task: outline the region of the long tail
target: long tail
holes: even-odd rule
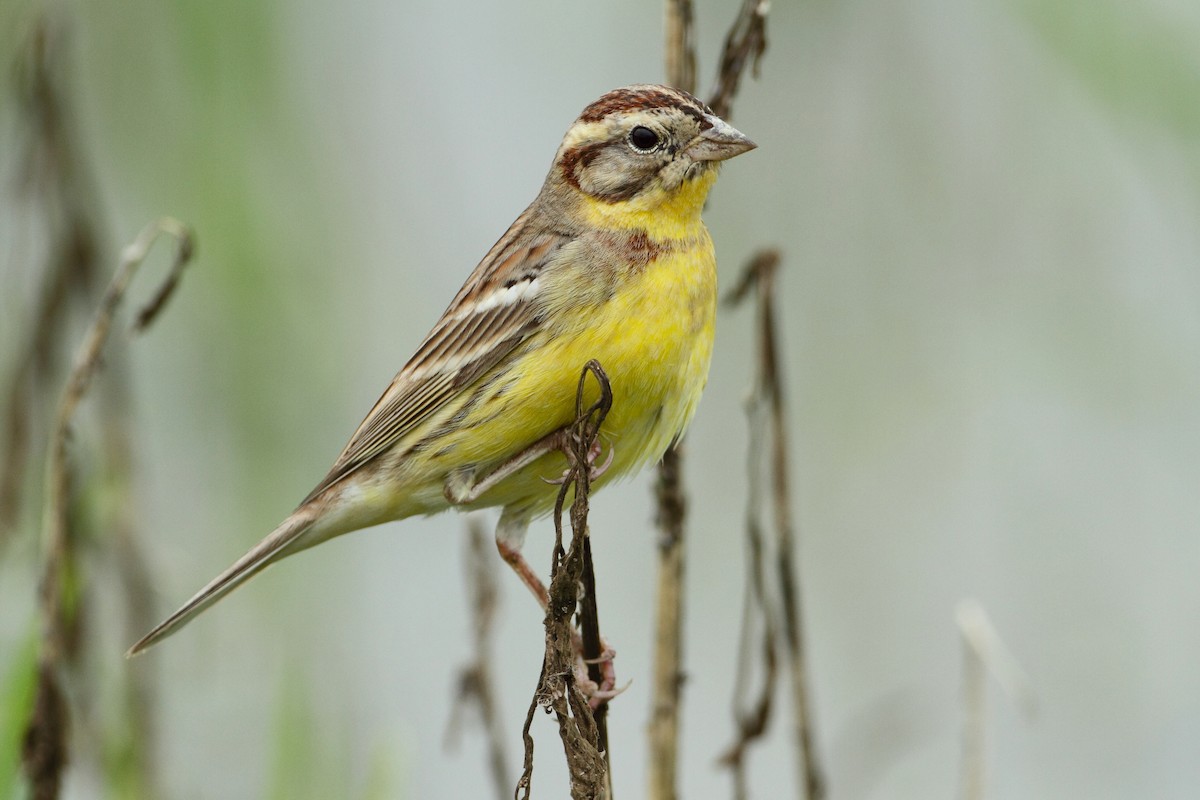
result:
[[[273,562],[305,546],[300,540],[312,527],[317,517],[311,507],[301,507],[279,525],[275,530],[199,591],[180,608],[157,626],[128,650],[125,656],[132,657],[141,653],[176,632],[201,613]]]

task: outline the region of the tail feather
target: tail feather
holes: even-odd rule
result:
[[[127,651],[126,657],[132,657],[141,653],[179,630],[194,618],[273,562],[295,551],[301,537],[310,530],[317,516],[309,508],[300,508],[286,519],[270,534],[200,590],[181,607],[147,634]]]

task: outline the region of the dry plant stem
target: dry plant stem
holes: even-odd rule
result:
[[[668,84],[691,93],[695,93],[696,77],[696,58],[694,40],[693,6],[691,0],[665,0],[665,43],[666,75]]]
[[[592,800],[609,797],[610,780],[607,760],[607,742],[602,741],[587,699],[574,680],[573,635],[571,621],[576,609],[584,564],[590,482],[588,456],[612,401],[611,386],[600,364],[593,359],[583,369],[577,393],[577,418],[568,445],[572,450],[568,457],[571,467],[557,497],[554,514],[555,526],[555,544],[545,621],[546,647],[538,686],[528,712],[523,732],[525,747],[524,771],[514,793],[517,798],[529,798],[533,765],[533,741],[530,730],[535,709],[539,705],[555,714],[566,756],[572,800]],[[563,551],[562,515],[567,493],[573,488],[575,493],[570,512],[572,535],[569,550]],[[590,374],[600,386],[600,397],[590,408],[583,409],[584,388]],[[599,628],[592,602],[593,618],[588,624],[593,625],[597,644],[599,640]],[[599,657],[598,646],[595,653],[584,652],[585,658]]]
[[[766,558],[760,510],[763,496],[761,455],[765,448],[768,421],[761,392],[755,392],[746,403],[749,420],[748,465],[748,481],[746,515],[747,571],[734,691],[733,708],[738,737],[719,761],[731,770],[735,800],[749,797],[746,756],[752,744],[766,733],[772,712],[778,663],[776,652],[778,624],[767,597]],[[757,695],[753,701],[748,700],[751,691],[755,634],[761,628],[760,652],[763,673]]]
[[[978,654],[964,633],[962,640],[963,670],[962,701],[963,705],[963,718],[960,796],[963,800],[984,800],[986,706],[985,671]]]
[[[19,196],[28,199],[43,223],[48,252],[25,343],[18,348],[3,413],[6,432],[0,476],[0,552],[20,524],[23,494],[32,488],[28,475],[41,473],[30,454],[30,442],[41,441],[51,425],[69,337],[81,315],[92,316],[99,298],[100,253],[104,252],[100,207],[92,169],[78,141],[69,77],[72,26],[65,9],[48,9],[33,18],[14,72],[21,126]],[[73,517],[66,537],[73,542],[103,543],[104,553],[79,554],[79,575],[68,582],[85,590],[100,578],[118,581],[125,610],[122,622],[134,630],[145,630],[150,581],[137,542],[130,494],[132,467],[132,442],[124,351],[115,351],[106,359],[109,377],[98,390],[100,443],[92,472],[113,488],[107,494],[118,499],[112,515],[96,521],[82,515]],[[93,676],[87,665],[85,615],[67,611],[59,655],[60,670],[39,670],[39,719],[57,718],[64,730],[67,707],[52,709],[64,696],[52,682],[67,674],[78,676],[69,693],[76,722],[94,747],[102,724]],[[153,699],[147,664],[130,667],[122,686],[129,733],[118,748],[104,748],[99,755],[101,762],[131,764],[139,794],[158,796],[152,731]],[[41,755],[29,754],[26,771],[48,778],[32,781],[36,794],[50,796],[61,766],[47,739],[29,741]],[[87,601],[74,592],[71,607]],[[112,555],[97,568],[95,555]],[[66,572],[75,570],[68,557]]]
[[[718,116],[728,120],[731,115],[733,100],[738,90],[742,76],[749,64],[757,78],[760,60],[766,49],[766,20],[769,9],[769,0],[744,0],[739,13],[726,36],[718,72],[716,86],[708,103]]]
[[[658,510],[659,550],[655,649],[652,694],[652,714],[649,726],[650,747],[648,796],[656,800],[674,800],[677,796],[678,747],[680,701],[685,677],[682,669],[683,633],[683,604],[686,502],[682,484],[682,460],[679,446],[667,450],[659,469],[656,496]]]
[[[94,219],[96,206],[88,169],[73,141],[70,110],[62,76],[63,30],[44,15],[33,23],[16,68],[20,116],[27,129],[23,140],[21,188],[38,199],[50,238],[51,250],[29,340],[18,352],[14,373],[9,377],[5,409],[4,461],[0,471],[0,549],[11,539],[18,523],[35,411],[43,403],[37,389],[50,383],[69,323],[70,310],[79,306],[91,310],[97,263],[98,227]]]
[[[655,646],[651,692],[651,718],[648,726],[649,742],[648,797],[654,800],[675,800],[677,793],[679,716],[683,680],[682,657],[683,584],[686,543],[684,521],[686,507],[681,480],[682,460],[678,442],[666,451],[659,466],[656,496],[659,537],[656,600]],[[691,0],[665,0],[665,63],[667,83],[692,93],[696,90],[696,57],[694,45],[694,14]]]
[[[779,261],[778,252],[768,250],[760,253],[752,260],[732,296],[734,302],[744,297],[752,285],[756,290],[758,305],[759,377],[756,392],[760,393],[769,410],[772,434],[770,458],[776,538],[777,577],[779,582],[783,617],[783,633],[788,652],[794,709],[794,723],[803,798],[815,800],[824,796],[822,775],[814,750],[802,625],[801,600],[798,578],[794,570],[795,557],[794,524],[791,513],[790,485],[787,454],[787,428],[784,408],[781,371],[777,348],[778,336],[775,319],[775,276]]]
[[[475,517],[469,520],[467,571],[467,584],[471,597],[473,638],[475,652],[473,662],[462,670],[459,681],[459,691],[447,729],[447,746],[453,745],[461,728],[461,715],[472,702],[478,706],[487,741],[489,770],[496,795],[501,800],[507,798],[512,782],[509,772],[503,731],[492,672],[492,629],[498,605],[499,588],[496,580],[490,535]]]
[[[582,561],[581,588],[578,615],[580,619],[583,656],[587,665],[589,680],[597,686],[602,686],[604,677],[600,659],[604,657],[598,617],[598,604],[590,532],[584,519],[584,531]],[[611,752],[609,747],[607,722],[608,700],[602,700],[592,708],[597,731],[597,746],[604,755],[608,796],[612,798],[611,775]]]
[[[1028,717],[1035,713],[1036,703],[1029,681],[1020,665],[1007,648],[983,607],[976,600],[966,599],[957,604],[956,619],[963,642],[963,748],[961,770],[960,797],[964,800],[982,800],[985,794],[985,734],[987,718],[985,672],[991,673],[1006,695]]]
[[[796,557],[787,450],[787,427],[782,394],[782,382],[776,346],[778,339],[774,314],[774,276],[778,261],[778,253],[764,254],[764,267],[759,279],[760,310],[764,381],[768,393],[773,433],[772,468],[774,508],[777,537],[776,546],[777,566],[783,605],[784,633],[790,656],[790,672],[795,715],[795,733],[799,746],[803,773],[804,797],[817,800],[824,795],[822,774],[814,750],[804,642],[799,580],[794,567]]]
[[[82,288],[75,276],[81,258],[91,259],[74,246],[53,258],[49,277],[44,288],[29,341],[8,383],[5,418],[5,440],[7,450],[0,476],[0,549],[5,546],[16,530],[21,507],[21,497],[28,459],[31,419],[35,397],[33,386],[38,379],[46,379],[52,357],[60,348],[60,339],[66,331],[66,307],[70,294]]]
[[[38,684],[34,711],[25,735],[23,763],[36,799],[57,797],[67,757],[68,714],[58,674],[65,654],[65,630],[69,621],[65,602],[72,587],[69,583],[74,544],[69,532],[70,474],[67,452],[72,420],[100,365],[100,357],[116,312],[134,274],[145,258],[151,245],[163,232],[175,238],[178,245],[172,275],[182,270],[192,255],[191,235],[181,223],[165,218],[148,226],[126,250],[74,361],[56,413],[48,451],[43,521],[44,537],[43,573],[39,586],[39,611]]]
[[[685,557],[685,499],[681,480],[683,459],[677,444],[666,452],[660,466],[656,495],[658,507],[657,520],[660,531],[654,673],[649,730],[650,746],[649,797],[655,800],[674,800],[677,796],[679,718],[683,680],[683,588]],[[756,65],[765,48],[766,1],[744,3],[726,37],[712,106],[718,115],[727,118],[745,66],[751,55]],[[665,0],[665,64],[668,83],[691,93],[696,91],[696,58],[694,46],[694,15],[691,0]]]

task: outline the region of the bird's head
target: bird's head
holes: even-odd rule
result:
[[[638,214],[664,211],[698,217],[720,162],[756,147],[755,143],[714,114],[708,107],[688,93],[664,86],[636,85],[610,91],[585,108],[567,132],[557,154],[549,180],[559,181],[579,192],[606,218],[628,212]]]

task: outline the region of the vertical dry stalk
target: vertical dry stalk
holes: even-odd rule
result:
[[[82,317],[91,318],[100,297],[100,253],[106,251],[100,220],[103,215],[92,171],[80,144],[70,88],[71,25],[63,8],[34,16],[14,70],[21,153],[18,197],[33,206],[44,230],[47,256],[25,343],[19,346],[2,402],[5,432],[0,469],[0,552],[21,525],[23,495],[32,490],[31,476],[44,472],[29,443],[48,439],[71,334]],[[102,563],[117,570],[108,573],[80,555],[78,576],[72,562],[74,547],[63,561],[71,602],[64,612],[59,663],[81,678],[69,694],[84,727],[98,727],[104,712],[88,699],[98,689],[88,680],[85,615],[71,613],[86,602],[83,592],[99,578],[117,582],[124,606],[123,624],[139,631],[147,625],[149,581],[136,536],[130,492],[133,461],[125,351],[118,349],[105,358],[109,376],[98,389],[100,445],[93,474],[112,487],[118,503],[102,521],[87,514],[72,514],[67,541],[101,543],[114,555]],[[134,779],[141,793],[157,795],[152,736],[153,694],[147,681],[149,665],[131,666],[123,686],[128,735],[122,736],[120,748],[104,748],[100,758]],[[55,712],[54,705],[64,697],[56,683],[62,671],[39,669],[38,720],[60,719],[38,730],[65,728],[66,706]],[[49,739],[31,740],[27,770],[43,777],[38,793],[48,795],[62,767]]]
[[[677,796],[678,734],[683,676],[683,593],[686,546],[685,523],[686,502],[682,482],[682,459],[678,442],[662,457],[656,486],[657,522],[660,531],[657,587],[654,667],[649,731],[650,747],[648,796],[654,800],[674,800]],[[727,117],[748,60],[756,66],[765,48],[766,0],[744,3],[727,35],[712,105],[718,115]],[[665,0],[665,63],[667,83],[689,92],[696,92],[696,58],[694,46],[694,14],[691,0]]]
[[[580,605],[578,612],[581,627],[582,655],[587,665],[588,677],[593,685],[602,686],[604,677],[600,659],[612,657],[603,654],[604,649],[599,627],[598,612],[598,597],[596,586],[590,532],[584,518],[583,523],[584,538],[583,543]],[[597,747],[603,755],[605,766],[606,797],[613,798],[611,750],[609,746],[607,720],[608,700],[590,702],[597,733]]]
[[[20,187],[40,205],[39,214],[45,223],[50,250],[27,344],[18,350],[14,370],[6,384],[4,457],[0,472],[0,550],[5,546],[17,528],[29,458],[29,444],[34,435],[36,411],[53,403],[52,396],[40,397],[39,389],[50,386],[57,378],[56,372],[74,310],[93,308],[99,235],[90,172],[74,141],[71,109],[64,83],[65,26],[53,24],[48,14],[35,19],[16,66],[16,99],[23,126]]]
[[[963,632],[962,641],[963,670],[962,687],[963,719],[960,789],[959,795],[962,800],[984,800],[986,707],[985,669],[977,651],[973,648],[967,635]]]
[[[786,645],[794,707],[794,722],[802,796],[808,800],[816,800],[824,795],[822,776],[814,750],[803,636],[799,581],[794,569],[795,553],[794,522],[792,518],[787,453],[787,429],[778,351],[778,335],[775,318],[775,276],[780,257],[776,251],[763,251],[752,260],[731,296],[731,302],[738,302],[754,287],[758,301],[758,372],[753,404],[766,406],[771,428],[770,462],[775,536],[776,575],[782,608],[783,639]],[[742,740],[735,746],[739,759],[748,734],[760,734],[742,722]],[[760,550],[753,546],[756,518],[750,518],[752,550]],[[769,614],[763,619],[769,628],[773,623]],[[762,716],[769,712],[769,703]]]
[[[685,520],[686,505],[682,483],[682,456],[677,442],[662,457],[656,486],[657,524],[659,528],[655,639],[649,744],[648,796],[654,800],[674,800],[676,795],[680,700],[683,682],[683,597],[685,550]],[[694,46],[692,0],[665,0],[665,62],[667,83],[690,93],[696,92],[696,58]]]
[[[696,77],[696,59],[694,41],[693,7],[691,0],[665,0],[665,43],[666,79],[668,84],[691,93],[695,93]]]
[[[955,615],[963,646],[963,747],[959,796],[964,800],[983,800],[985,793],[985,734],[987,717],[985,672],[990,672],[1007,696],[1028,717],[1035,713],[1036,703],[1028,678],[1001,638],[985,609],[976,600],[966,599],[958,604]]]
[[[764,385],[768,394],[773,434],[772,469],[778,579],[782,597],[785,637],[789,653],[791,683],[795,715],[795,734],[799,747],[805,798],[816,800],[824,795],[822,775],[814,751],[799,583],[794,567],[795,559],[794,523],[792,518],[787,450],[787,429],[782,391],[782,380],[777,351],[778,336],[775,323],[774,278],[780,256],[771,251],[759,257],[760,336]]]
[[[555,713],[566,757],[573,800],[603,800],[610,797],[607,740],[602,738],[587,698],[576,683],[574,669],[574,636],[571,620],[579,604],[580,587],[584,577],[588,535],[587,519],[590,484],[590,453],[612,403],[611,385],[601,365],[593,359],[584,367],[577,391],[577,415],[567,457],[571,466],[554,505],[555,545],[545,622],[546,648],[537,688],[530,704],[523,730],[525,746],[524,770],[516,788],[515,797],[528,799],[531,787],[534,743],[530,731],[535,710],[539,706]],[[599,657],[599,627],[594,596],[579,612],[584,629],[584,659]],[[573,488],[575,493],[570,512],[572,536],[569,549],[564,552],[562,518],[567,493]],[[599,398],[585,410],[582,403],[589,374],[599,383]],[[589,653],[589,638],[595,649]]]
[[[673,800],[677,795],[677,768],[680,700],[684,681],[682,666],[682,625],[685,527],[686,502],[682,485],[682,459],[678,444],[666,452],[659,468],[656,496],[658,511],[657,523],[660,529],[656,618],[656,631],[652,694],[652,714],[649,726],[650,747],[648,796],[656,800]]]
[[[761,516],[762,496],[762,457],[768,433],[768,420],[760,392],[756,392],[746,401],[749,426],[747,471],[748,475],[746,514],[746,562],[747,570],[733,699],[733,712],[738,731],[736,739],[719,761],[731,770],[735,800],[749,798],[746,757],[752,744],[766,733],[772,712],[778,661],[776,654],[778,624],[767,595],[766,563],[767,559]],[[756,651],[760,654],[763,673],[758,691],[753,701],[749,698],[755,664],[753,655]],[[762,638],[757,650],[754,646],[756,634]]]
[[[67,759],[69,716],[62,689],[60,672],[66,651],[66,633],[76,610],[69,605],[77,587],[72,582],[74,543],[70,527],[71,473],[68,457],[68,445],[74,413],[85,396],[100,365],[100,357],[116,312],[132,278],[159,234],[167,234],[177,239],[177,253],[168,282],[172,286],[193,252],[190,232],[176,220],[164,219],[149,225],[122,254],[121,262],[101,302],[100,308],[80,347],[58,406],[48,451],[43,521],[44,535],[43,573],[39,586],[39,613],[38,682],[35,705],[24,740],[23,764],[35,798],[48,800],[57,797]],[[139,330],[149,324],[167,297],[161,292],[149,312],[144,311],[139,320]]]
[[[498,605],[499,588],[496,581],[494,551],[489,534],[477,518],[470,518],[469,523],[467,570],[467,584],[471,597],[474,656],[472,663],[463,669],[460,676],[458,694],[447,729],[447,746],[454,744],[461,727],[461,715],[470,703],[477,704],[487,740],[489,770],[497,798],[505,800],[512,786],[492,670],[492,630]]]

